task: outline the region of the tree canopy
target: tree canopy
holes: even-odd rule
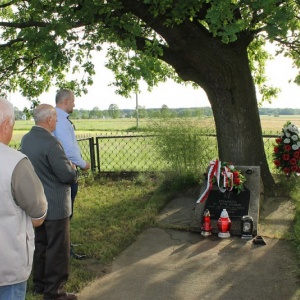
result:
[[[20,88],[24,96],[31,98],[36,97],[53,85],[68,86],[80,93],[86,91],[86,85],[93,84],[94,65],[92,59],[93,51],[100,51],[104,42],[110,43],[107,67],[114,71],[116,76],[115,86],[118,93],[128,96],[131,91],[138,89],[138,79],[144,79],[150,88],[170,77],[177,81],[190,81],[195,82],[186,69],[191,68],[191,65],[182,66],[180,62],[176,61],[182,50],[195,52],[195,49],[187,49],[186,39],[193,39],[193,35],[210,35],[216,44],[221,42],[226,44],[245,43],[249,45],[248,52],[252,70],[256,81],[267,95],[274,95],[277,90],[265,88],[264,61],[269,55],[261,49],[267,40],[278,45],[277,52],[292,58],[296,67],[300,67],[299,50],[299,1],[280,1],[276,0],[254,1],[183,0],[137,1],[101,1],[97,0],[87,1],[65,0],[67,1],[36,0],[28,1],[4,0],[0,6],[1,26],[0,55],[1,62],[0,73],[0,84],[2,92],[6,90],[14,90]],[[188,37],[177,37],[176,31],[185,26],[189,33]],[[172,47],[173,39],[178,41],[176,46]],[[204,44],[200,47],[210,47],[214,45]],[[295,81],[300,82],[299,74]]]
[[[204,89],[211,104],[215,119],[218,138],[218,146],[221,159],[230,160],[235,159],[235,164],[261,165],[264,178],[269,178],[262,141],[255,86],[261,90],[267,100],[276,94],[276,88],[268,86],[264,74],[265,60],[271,57],[263,48],[267,40],[275,45],[278,53],[282,53],[292,59],[295,67],[300,68],[300,38],[299,34],[300,22],[300,5],[298,0],[266,0],[262,1],[238,0],[90,0],[83,1],[67,0],[56,1],[49,0],[3,0],[0,5],[0,83],[1,91],[20,89],[23,95],[33,100],[52,85],[72,88],[78,94],[86,91],[86,85],[93,84],[94,65],[92,59],[94,51],[100,51],[104,43],[109,43],[107,62],[106,66],[114,72],[116,92],[127,97],[131,91],[137,92],[139,79],[145,80],[150,89],[160,81],[164,81],[169,78],[182,83],[189,82]],[[257,149],[254,154],[249,151],[254,145]],[[300,84],[300,74],[294,80]],[[251,134],[251,138],[245,138],[244,134]]]

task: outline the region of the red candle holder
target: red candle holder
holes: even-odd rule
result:
[[[206,209],[203,214],[202,224],[201,231],[201,235],[206,236],[210,236],[212,233],[212,228],[211,224],[210,213],[208,209]]]
[[[226,209],[222,209],[224,210],[222,211],[219,219],[218,220],[217,224],[219,231],[218,236],[221,238],[226,238],[230,237],[230,233],[229,231],[231,227],[231,221],[228,215],[228,213]]]

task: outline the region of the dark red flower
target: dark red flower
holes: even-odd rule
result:
[[[285,151],[290,151],[291,150],[291,146],[289,145],[285,145],[284,147]]]
[[[239,185],[240,183],[240,178],[235,178],[234,177],[233,182],[235,185]]]
[[[234,178],[239,177],[239,172],[238,171],[234,171],[233,174],[233,176]]]
[[[275,146],[274,148],[274,152],[277,153],[279,152],[279,147]]]
[[[297,160],[294,158],[293,157],[290,161],[291,166],[292,165],[296,165],[297,164]]]
[[[276,138],[275,140],[277,144],[280,144],[282,142],[282,138]]]
[[[299,158],[300,153],[299,152],[298,150],[294,152],[293,155],[294,158]]]
[[[274,159],[274,163],[278,168],[280,165],[280,160],[276,159],[275,161]]]
[[[297,172],[298,170],[298,166],[297,165],[293,165],[291,168],[291,169],[293,172]]]
[[[282,158],[284,159],[282,160],[289,160],[290,159],[290,155],[288,154],[283,154]]]
[[[290,168],[286,167],[283,169],[283,171],[285,174],[289,174],[290,172]]]

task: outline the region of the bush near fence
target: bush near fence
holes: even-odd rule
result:
[[[81,149],[83,159],[91,162],[91,168],[93,173],[136,172],[148,172],[167,171],[172,169],[170,161],[163,158],[157,150],[156,142],[157,136],[155,134],[131,132],[107,132],[103,134],[95,136],[85,135],[87,136],[78,136],[78,143]],[[202,151],[200,157],[194,157],[195,162],[204,173],[208,165],[209,161],[218,157],[217,144],[217,139],[215,134],[208,132],[202,136],[209,141],[209,150]],[[275,139],[279,135],[268,134],[264,134],[263,139],[268,163],[272,174],[279,174],[273,162],[273,150]],[[192,143],[189,143],[184,150],[184,145],[180,145],[181,153],[189,153],[193,154],[197,151],[191,148]],[[12,147],[18,150],[19,144],[13,144]],[[197,147],[197,142],[194,146]],[[179,149],[174,149],[174,151]]]
[[[139,172],[166,171],[171,169],[170,161],[168,161],[159,154],[155,146],[156,135],[127,132],[117,133],[107,133],[104,135],[93,137],[83,138],[77,139],[81,148],[84,159],[91,160],[90,144],[94,142],[94,157],[95,161],[93,169],[96,173],[117,172]],[[203,151],[201,156],[195,158],[197,163],[203,171],[207,168],[209,161],[218,157],[217,142],[216,134],[209,133],[203,137],[209,141],[209,150]],[[279,174],[273,162],[273,151],[276,135],[269,134],[263,135],[263,139],[267,160],[272,174]],[[189,144],[185,150],[186,152],[195,153],[195,149],[191,149]]]

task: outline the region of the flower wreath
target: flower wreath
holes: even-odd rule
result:
[[[210,162],[209,172],[204,176],[207,176],[207,185],[205,190],[199,198],[196,203],[204,202],[208,196],[209,192],[212,188],[213,184],[217,184],[221,192],[230,191],[234,190],[238,193],[244,190],[244,183],[246,179],[241,173],[241,171],[237,170],[234,165],[230,162],[222,162],[218,160],[214,160]]]
[[[289,177],[292,173],[296,174],[300,173],[300,145],[299,130],[297,126],[288,121],[282,129],[281,135],[275,139],[276,144],[274,146],[274,151],[273,155],[276,168],[284,172]]]

